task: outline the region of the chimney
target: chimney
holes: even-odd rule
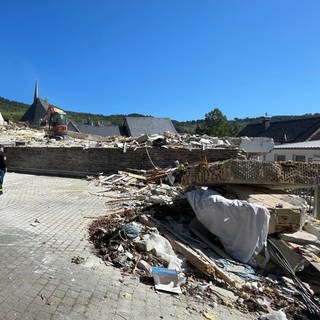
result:
[[[271,118],[269,117],[264,117],[263,122],[265,132],[266,131],[267,131],[270,126]]]

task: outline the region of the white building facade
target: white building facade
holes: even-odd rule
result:
[[[320,140],[316,140],[312,141],[307,141],[296,143],[284,144],[280,145],[276,145],[271,152],[265,156],[266,161],[287,161],[310,162],[316,162],[320,163]]]

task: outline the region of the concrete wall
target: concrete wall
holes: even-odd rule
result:
[[[121,149],[109,148],[96,148],[84,149],[80,147],[63,148],[45,147],[9,147],[5,149],[8,159],[8,171],[57,175],[78,176],[83,176],[89,174],[96,174],[101,172],[108,173],[112,173],[130,168],[141,169],[149,169],[153,168],[149,159],[145,148],[141,148],[134,150],[129,149],[124,154]],[[163,168],[169,167],[173,165],[175,160],[192,162],[200,161],[201,157],[206,156],[209,162],[239,157],[243,152],[238,149],[225,149],[221,148],[204,150],[196,149],[190,150],[184,149],[148,148],[148,151],[152,160],[156,166]]]

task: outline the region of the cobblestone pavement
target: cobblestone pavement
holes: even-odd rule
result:
[[[137,277],[122,276],[119,270],[105,265],[91,253],[92,246],[87,239],[87,225],[92,221],[84,216],[96,216],[104,212],[104,200],[89,193],[92,187],[86,180],[28,175],[9,173],[5,176],[4,193],[0,198],[0,319],[76,319],[91,319],[95,320],[104,319],[205,319],[201,312],[205,311],[215,315],[215,319],[253,319],[253,317],[223,306],[212,308],[206,304],[184,296],[175,297],[168,294],[158,294],[149,286],[142,284]],[[79,265],[70,262],[73,256],[85,257],[85,262]]]

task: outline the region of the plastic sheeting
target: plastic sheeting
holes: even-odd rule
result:
[[[144,235],[142,240],[146,243],[146,245],[149,249],[151,251],[158,257],[159,257],[168,263],[168,268],[170,269],[174,269],[178,271],[181,271],[182,267],[182,260],[178,258],[173,249],[170,243],[167,239],[160,235],[155,233],[151,233],[153,234],[148,234]]]
[[[246,263],[254,256],[261,251],[266,244],[270,215],[269,211],[264,206],[250,204],[245,201],[226,199],[217,192],[213,190],[193,190],[186,193],[186,197],[198,219],[209,231],[218,237],[224,247],[225,251],[232,257],[237,260]]]
[[[242,278],[242,279],[251,280],[259,280],[262,278],[259,276],[257,276],[255,271],[250,265],[238,262],[233,260],[233,261],[221,258],[216,258],[218,259],[214,259],[215,263],[220,267],[224,269],[225,271],[230,272]]]

